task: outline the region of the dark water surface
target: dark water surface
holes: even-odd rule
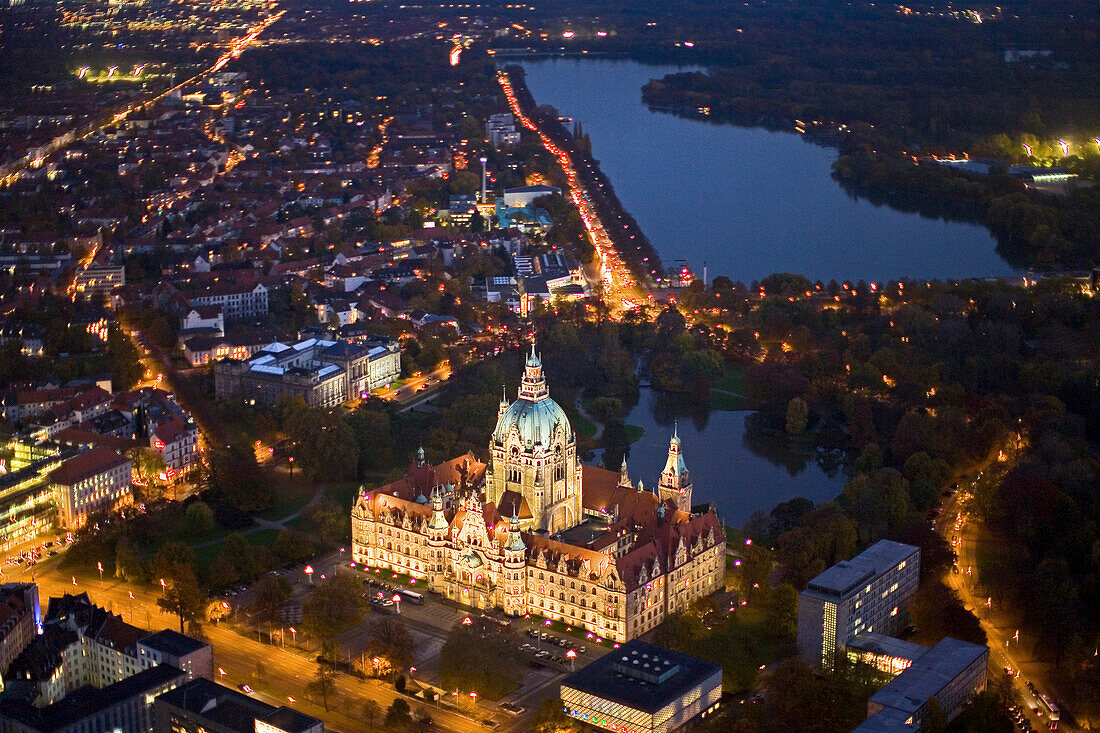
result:
[[[996,252],[993,237],[979,225],[931,219],[851,197],[829,175],[837,151],[811,144],[794,134],[717,124],[651,111],[640,101],[642,84],[677,69],[620,60],[561,59],[523,61],[529,88],[538,104],[550,104],[580,122],[592,140],[593,152],[624,205],[656,247],[667,267],[686,259],[699,276],[706,261],[711,279],[720,273],[747,284],[774,272],[791,271],[816,279],[884,281],[897,278],[936,279],[1011,275],[1014,271]]]

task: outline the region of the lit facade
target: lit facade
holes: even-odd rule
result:
[[[722,670],[719,665],[639,641],[632,641],[565,678],[559,688],[566,715],[594,726],[622,733],[667,733],[686,729],[699,719],[717,711],[722,691]]]
[[[850,640],[862,633],[876,633],[889,636],[903,628],[906,604],[916,590],[919,582],[919,548],[886,540],[881,540],[851,560],[838,563],[812,579],[800,595],[798,613],[798,647],[800,655],[818,669],[832,670],[837,653],[844,653]]]
[[[502,401],[489,447],[489,464],[481,463],[470,454],[433,467],[420,457],[399,482],[360,493],[352,511],[352,557],[358,565],[392,570],[424,581],[428,589],[459,603],[481,609],[502,608],[509,616],[538,615],[586,629],[601,637],[622,641],[639,636],[695,600],[723,588],[725,537],[714,509],[691,511],[692,485],[680,452],[680,439],[674,435],[657,494],[631,482],[625,464],[619,472],[581,465],[577,456],[576,436],[563,410],[550,398],[539,358],[530,355],[517,401]]]

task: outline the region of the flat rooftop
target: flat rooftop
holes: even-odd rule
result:
[[[707,679],[717,676],[716,683],[721,686],[722,669],[720,665],[634,639],[563,679],[561,685],[625,705],[636,710],[655,713]]]
[[[861,633],[852,638],[847,644],[847,648],[891,657],[899,659],[905,659],[914,662],[929,651],[929,647],[876,633]]]
[[[969,666],[989,653],[989,648],[949,637],[945,637],[885,686],[871,696],[870,700],[887,708],[904,711],[910,714],[917,712],[929,698],[937,694]]]
[[[166,629],[140,639],[138,643],[155,650],[176,656],[184,656],[209,646],[204,642],[169,629]]]
[[[888,540],[880,540],[850,560],[837,563],[811,580],[806,588],[808,592],[816,592],[844,597],[870,579],[881,575],[919,552],[917,547]]]

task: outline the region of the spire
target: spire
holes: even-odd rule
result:
[[[532,343],[531,352],[526,361],[525,370],[522,380],[519,395],[520,399],[536,402],[549,397],[549,393],[541,361],[535,351],[534,343]]]
[[[637,492],[640,493],[644,492],[644,484],[643,482],[640,478],[637,484]]]
[[[425,452],[423,446],[420,446],[417,452],[417,463],[418,467],[423,467],[425,460]]]
[[[437,486],[432,492],[431,503],[433,512],[429,521],[429,528],[436,530],[442,530],[447,528],[448,524],[443,509],[443,498],[442,493]]]
[[[509,541],[506,550],[513,552],[523,552],[526,548],[521,536],[518,514],[518,502],[513,507],[513,514],[510,520],[509,535]]]
[[[625,454],[620,469],[620,486],[625,487],[629,487],[631,483],[629,476],[627,462]]]

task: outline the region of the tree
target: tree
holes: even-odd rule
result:
[[[312,592],[303,605],[302,629],[322,640],[332,639],[344,631],[356,625],[361,619],[363,611],[360,583],[353,576],[338,575],[324,581]]]
[[[575,729],[575,722],[565,713],[562,701],[558,698],[549,697],[543,700],[542,704],[530,722],[530,730],[534,733],[563,733]]]
[[[329,696],[335,692],[335,681],[336,667],[339,657],[339,648],[336,642],[330,639],[323,642],[317,660],[317,668],[314,679],[307,684],[307,692],[315,697],[321,696],[326,713],[329,709],[328,702]]]
[[[190,534],[195,535],[201,535],[209,532],[214,529],[215,525],[213,512],[207,503],[200,501],[195,501],[188,505],[185,515],[185,519]]]
[[[350,520],[348,512],[333,501],[322,500],[304,509],[304,514],[315,532],[320,537],[322,545],[330,545],[343,540],[348,536],[350,529]]]
[[[283,604],[291,596],[291,587],[289,581],[280,575],[265,574],[254,584],[255,600],[253,606],[259,619],[268,622],[272,621],[279,606]]]
[[[144,584],[148,579],[148,571],[137,552],[124,536],[118,542],[115,553],[115,575],[129,583],[136,584]]]
[[[515,688],[522,676],[522,665],[516,650],[516,643],[509,644],[509,634],[492,622],[479,618],[468,625],[459,624],[454,627],[440,651],[439,672],[443,688],[467,693],[473,691],[488,697],[500,697]]]
[[[166,470],[166,463],[162,453],[152,448],[136,446],[127,449],[126,454],[131,462],[132,470],[137,474],[138,480],[150,487],[160,481],[160,474]]]
[[[191,547],[184,543],[176,541],[171,541],[162,545],[154,557],[152,563],[152,569],[156,579],[167,579],[182,569],[190,570],[194,576],[196,567],[196,559],[195,554]]]
[[[393,702],[387,710],[384,721],[385,727],[390,730],[403,730],[412,724],[411,709],[409,703],[402,698],[398,697]]]
[[[400,670],[404,669],[410,665],[413,659],[412,654],[415,644],[405,625],[394,617],[386,616],[372,623],[366,654],[372,657],[382,657],[388,661],[394,676]]]
[[[782,584],[770,590],[765,602],[765,612],[766,624],[769,634],[777,638],[789,637],[793,638],[797,630],[798,602],[798,593],[792,585]]]
[[[199,586],[193,570],[189,567],[184,565],[176,565],[165,580],[164,596],[157,600],[157,605],[164,610],[177,615],[180,623],[180,632],[183,633],[185,621],[196,621],[201,619],[207,599],[206,595]]]
[[[799,397],[795,397],[789,401],[786,416],[786,430],[787,434],[793,437],[801,436],[804,432],[807,426],[809,411],[809,407],[805,400]]]
[[[284,529],[279,531],[273,549],[276,556],[283,563],[306,561],[315,554],[316,550],[313,540],[307,535],[294,529]]]
[[[378,702],[372,699],[368,699],[364,704],[363,709],[363,713],[368,725],[369,729],[373,730],[375,726],[375,722],[381,718],[383,714],[383,710]]]

